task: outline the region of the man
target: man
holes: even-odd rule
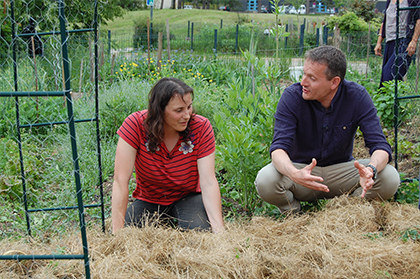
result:
[[[392,151],[384,135],[372,100],[364,87],[344,79],[346,71],[346,56],[338,49],[331,46],[321,46],[306,52],[302,81],[286,88],[279,101],[275,115],[274,137],[270,149],[272,163],[266,166],[258,173],[255,183],[258,193],[265,201],[278,207],[282,213],[288,211],[297,212],[301,210],[300,201],[313,201],[325,198],[331,198],[346,193],[364,198],[386,200],[392,197],[398,189],[400,181],[398,171],[388,163],[392,157]],[[352,156],[354,137],[358,127],[362,131],[366,145],[371,155],[370,159],[355,161]]]

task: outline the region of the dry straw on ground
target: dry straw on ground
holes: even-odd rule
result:
[[[420,217],[419,210],[413,206],[387,203],[367,202],[357,198],[340,197],[330,201],[323,211],[296,217],[289,217],[282,221],[271,220],[267,218],[255,217],[249,222],[226,223],[226,232],[217,235],[196,231],[182,232],[172,229],[149,226],[143,229],[127,228],[114,235],[106,235],[90,229],[88,241],[91,258],[90,265],[92,278],[218,278],[370,278],[420,278],[420,246],[419,235]],[[84,278],[84,270],[82,261],[27,261],[0,261],[0,278],[72,278]],[[0,254],[8,253],[43,254],[43,245],[11,242],[3,239],[0,243]],[[75,233],[64,239],[50,239],[49,252],[57,247],[66,247],[66,253],[82,253],[75,243],[79,243],[79,234]],[[411,236],[406,232],[415,232]]]

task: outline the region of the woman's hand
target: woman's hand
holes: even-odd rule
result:
[[[407,49],[406,50],[409,56],[413,56],[414,55],[416,51],[417,41],[412,40],[408,45]]]

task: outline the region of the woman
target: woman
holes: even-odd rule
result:
[[[383,59],[382,72],[380,84],[381,88],[384,82],[395,79],[402,80],[406,73],[411,63],[412,57],[415,54],[417,42],[420,34],[420,9],[404,10],[400,11],[399,16],[399,31],[398,35],[399,39],[398,54],[398,64],[395,64],[395,46],[397,34],[396,19],[396,0],[387,0],[385,16],[378,35],[378,38],[376,46],[374,50],[376,55],[381,56],[382,45],[381,45],[385,37],[386,41]],[[402,8],[420,6],[420,0],[399,0],[399,7]],[[398,65],[397,69],[394,65]]]
[[[117,132],[120,137],[118,142],[115,159],[115,167],[112,200],[112,220],[114,233],[126,225],[135,225],[141,227],[147,217],[156,214],[166,217],[170,220],[176,219],[179,229],[211,229],[216,233],[223,230],[223,223],[220,192],[214,170],[215,152],[215,144],[213,131],[210,123],[207,118],[192,113],[193,89],[180,80],[173,78],[161,78],[150,91],[148,110],[139,111],[128,116]],[[136,188],[132,195],[135,200],[127,210],[129,190],[128,185],[134,166],[136,177]]]

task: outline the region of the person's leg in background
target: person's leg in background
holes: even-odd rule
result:
[[[409,42],[406,38],[402,38],[399,42],[398,49],[398,58],[396,61],[395,50],[395,41],[388,42],[385,47],[385,51],[383,56],[384,62],[382,70],[380,86],[381,87],[383,86],[382,83],[388,81],[396,79],[398,80],[402,80],[406,74],[411,63],[412,57],[408,55],[406,50]]]

